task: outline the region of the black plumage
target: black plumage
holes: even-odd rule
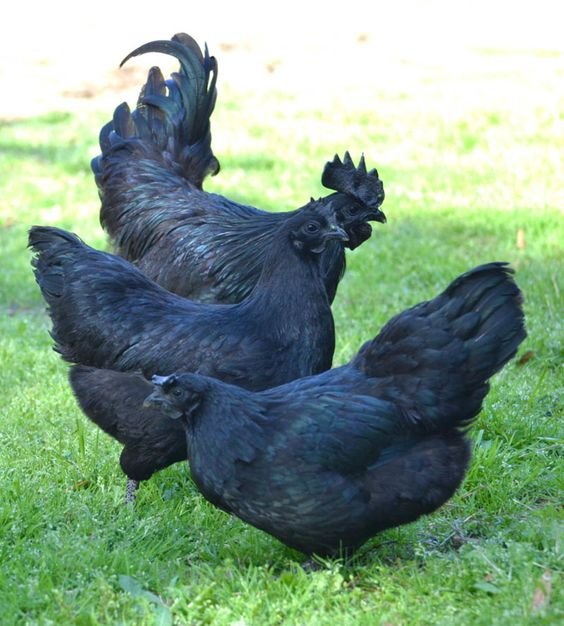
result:
[[[120,461],[121,468],[128,478],[126,501],[132,501],[139,482],[150,478],[153,473],[187,458],[185,431],[183,424],[163,416],[161,411],[148,408],[142,409],[143,401],[151,391],[151,384],[142,375],[94,368],[81,365],[72,365],[69,374],[70,383],[77,400],[86,415],[103,430],[123,445]]]
[[[296,211],[272,213],[235,202],[221,195],[205,192],[202,188],[205,177],[219,172],[219,163],[211,148],[210,118],[216,102],[217,61],[188,35],[181,33],[168,40],[150,42],[130,53],[122,63],[135,56],[149,52],[159,52],[178,58],[181,67],[166,81],[158,68],[152,67],[133,112],[125,102],[117,107],[112,120],[103,127],[100,134],[101,154],[92,160],[92,166],[101,199],[100,220],[118,254],[133,262],[147,275],[166,289],[194,300],[210,302],[236,303],[248,296],[256,283],[280,225],[295,215]],[[322,255],[321,266],[329,301],[333,301],[339,281],[345,270],[345,246],[353,249],[371,236],[370,220],[385,222],[385,217],[380,208],[384,198],[383,186],[375,169],[367,171],[363,156],[356,168],[347,152],[343,161],[337,156],[325,166],[321,182],[335,193],[319,200],[319,204],[331,204],[348,236],[348,241],[330,241]]]
[[[259,280],[250,296],[240,303],[229,305],[196,303],[169,292],[153,282],[126,260],[111,254],[97,251],[83,243],[77,236],[57,228],[35,226],[30,229],[29,245],[36,254],[32,262],[36,279],[48,306],[56,350],[69,362],[122,371],[141,371],[147,375],[183,369],[209,375],[256,391],[330,368],[334,349],[334,326],[330,306],[320,272],[320,257],[328,241],[347,238],[337,223],[331,207],[312,202],[308,208],[282,223],[263,266]]]
[[[195,373],[153,378],[156,388],[145,404],[185,424],[188,454],[192,477],[206,499],[306,554],[332,555],[351,552],[379,531],[414,520],[435,510],[451,497],[463,479],[471,453],[464,432],[479,411],[488,389],[488,379],[512,357],[526,334],[519,290],[505,264],[494,263],[476,268],[458,278],[439,297],[409,309],[391,320],[374,340],[367,342],[348,365],[256,394]]]
[[[262,269],[260,278],[250,295],[241,303],[229,305],[196,303],[169,292],[152,281],[130,263],[119,257],[90,248],[75,235],[60,229],[35,226],[30,230],[29,245],[36,254],[32,262],[37,282],[48,305],[55,348],[67,361],[106,370],[142,372],[147,376],[159,372],[172,372],[180,369],[199,372],[254,390],[259,390],[331,368],[334,347],[334,323],[320,267],[320,258],[328,242],[347,237],[337,224],[331,205],[313,203],[281,224]],[[130,416],[117,414],[104,389],[80,385],[71,375],[71,385],[79,403],[90,418],[122,443],[136,439],[135,447],[150,450],[151,461],[135,463],[136,452],[122,454],[121,465],[131,482],[142,480],[178,459],[174,440],[165,452],[153,451],[163,433],[152,427],[145,436],[141,422],[137,431]],[[152,439],[146,446],[140,436]],[[128,494],[137,487],[130,482]]]

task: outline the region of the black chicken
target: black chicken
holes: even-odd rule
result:
[[[451,497],[463,479],[471,454],[464,431],[479,411],[489,387],[487,380],[514,355],[525,334],[520,292],[506,264],[494,263],[477,268],[459,277],[439,296],[405,311],[389,321],[376,338],[366,344],[348,365],[256,394],[194,373],[152,378],[157,388],[146,403],[183,422],[187,432],[187,452],[194,481],[208,501],[274,536],[291,547],[308,554],[328,555],[349,554],[380,530],[416,520],[421,515],[431,513]]]
[[[118,254],[135,263],[143,272],[168,290],[193,300],[222,303],[235,303],[245,299],[256,283],[280,225],[293,216],[295,212],[269,213],[202,190],[203,179],[219,172],[219,163],[211,149],[210,117],[216,102],[217,62],[188,35],[180,33],[168,40],[150,42],[130,53],[122,63],[135,56],[149,52],[167,53],[180,61],[180,70],[165,81],[159,68],[152,67],[133,113],[125,102],[117,107],[112,120],[102,128],[100,135],[101,154],[92,160],[92,165],[101,200],[100,220]],[[338,156],[326,165],[321,179],[324,186],[337,192],[319,200],[323,204],[331,204],[348,235],[348,242],[334,240],[328,244],[322,255],[321,265],[329,301],[333,301],[339,281],[345,270],[344,245],[353,249],[371,236],[370,220],[386,222],[380,207],[384,199],[383,186],[375,169],[368,172],[363,157],[356,168],[347,152],[342,163]]]
[[[37,282],[48,305],[55,348],[66,361],[121,371],[141,371],[146,375],[183,369],[215,377],[254,390],[259,390],[331,368],[334,347],[334,326],[330,306],[320,273],[319,259],[328,241],[346,239],[346,234],[337,224],[330,206],[312,202],[307,208],[282,223],[271,247],[259,279],[250,296],[240,303],[229,305],[195,303],[165,290],[124,259],[89,247],[73,234],[57,228],[35,226],[30,229],[29,245],[36,254],[32,262]]]
[[[148,376],[157,372],[173,372],[180,369],[206,374],[249,389],[259,390],[331,368],[334,347],[334,326],[330,306],[320,271],[320,257],[329,241],[346,238],[346,234],[337,224],[331,206],[312,202],[308,207],[281,223],[257,283],[250,296],[240,303],[228,305],[196,303],[164,290],[125,259],[90,248],[75,235],[56,228],[35,226],[30,229],[29,245],[36,254],[32,262],[37,282],[48,305],[55,348],[65,360],[108,370],[140,371]],[[71,384],[81,406],[104,406],[108,396],[106,390],[76,387],[71,377]],[[107,413],[96,411],[86,413],[121,442],[118,431],[105,426],[115,420],[112,406],[106,404]],[[122,467],[131,480],[137,481],[146,477],[128,471],[122,460]],[[137,487],[130,482],[128,494]],[[158,462],[148,475],[160,467]]]
[[[460,351],[461,366],[470,365],[466,375],[481,375],[484,381],[513,354],[523,335],[518,291],[502,265],[496,264],[480,268],[457,280],[445,293],[429,303],[404,312],[399,318],[402,322],[392,321],[387,325],[395,331],[383,331],[375,341],[367,344],[362,350],[373,350],[372,345],[382,352],[385,340],[394,351],[392,356],[397,364],[386,373],[389,361],[377,354],[364,360],[360,353],[350,364],[311,380],[311,384],[326,385],[346,384],[346,388],[359,389],[362,384],[369,385],[367,395],[371,395],[373,384],[386,385],[386,393],[394,395],[407,408],[410,403],[428,401],[429,408],[442,402],[455,408],[469,387],[461,387],[461,381],[449,373],[450,364],[455,362],[457,343],[463,349],[462,321],[474,319],[477,327],[467,331],[476,335],[485,324],[489,315],[505,316],[514,326],[507,325],[506,334],[500,333],[499,345],[490,334],[488,342],[475,347],[472,353]],[[143,400],[152,390],[151,384],[142,377],[134,374],[109,371],[76,365],[71,369],[70,380],[82,409],[91,420],[124,445],[120,460],[121,466],[132,488],[139,481],[148,479],[153,473],[187,457],[184,432],[178,421],[170,423],[167,417],[153,410],[142,411]],[[415,397],[422,384],[418,377],[431,376],[442,377],[446,385],[441,397],[429,396],[427,391],[421,391],[421,396]],[[508,337],[507,352],[485,359],[486,372],[481,374],[475,359],[481,349],[500,350],[503,337]],[[478,412],[481,400],[488,388],[478,388],[478,396],[469,406],[469,417],[461,413],[461,424]],[[380,380],[370,381],[359,371],[358,363],[376,363],[382,357],[382,370],[368,371],[366,375]],[[440,342],[441,352],[432,353],[433,359],[417,354],[417,350],[432,350],[432,341]],[[414,326],[398,344],[396,337],[409,325]],[[488,296],[492,297],[491,314],[483,307]],[[501,322],[495,321],[486,327],[489,333]],[[504,302],[503,289],[509,302]],[[406,370],[399,379],[401,369]]]

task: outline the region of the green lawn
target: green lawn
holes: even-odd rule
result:
[[[350,564],[332,562],[318,572],[306,573],[299,567],[303,558],[272,538],[213,508],[196,492],[185,465],[170,467],[142,486],[135,508],[122,505],[125,481],[118,464],[119,446],[89,423],[76,407],[66,381],[66,367],[51,349],[48,320],[30,269],[25,233],[31,224],[51,224],[74,230],[90,244],[104,248],[106,239],[98,224],[98,200],[88,161],[96,152],[97,133],[108,114],[51,113],[44,117],[0,124],[0,363],[0,622],[7,624],[315,624],[409,624],[555,624],[563,617],[558,533],[561,528],[562,466],[558,467],[562,430],[562,289],[564,228],[562,214],[562,118],[554,92],[527,92],[527,82],[553,62],[553,56],[522,52],[530,66],[531,75],[510,69],[505,73],[470,73],[462,86],[452,76],[429,72],[409,92],[402,86],[364,85],[358,98],[349,93],[333,100],[294,101],[291,93],[250,94],[223,86],[213,121],[214,145],[223,170],[206,188],[273,211],[294,208],[322,192],[319,180],[324,161],[349,148],[355,160],[363,150],[370,166],[376,166],[385,184],[388,225],[375,225],[372,239],[348,257],[348,270],[334,305],[337,334],[336,364],[345,362],[395,313],[441,291],[452,278],[475,265],[492,260],[511,261],[525,296],[528,336],[516,359],[497,375],[473,430],[474,458],[467,478],[454,498],[436,514],[373,538]],[[485,67],[494,53],[481,50]]]

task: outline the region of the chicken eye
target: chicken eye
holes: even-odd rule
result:
[[[174,396],[179,397],[182,395],[182,391],[179,389],[177,388],[173,390],[172,393]]]
[[[354,205],[353,205],[348,208],[348,214],[350,215],[354,215],[358,214],[359,210],[360,210],[358,206]]]
[[[319,229],[319,227],[317,223],[311,222],[306,225],[306,231],[309,233],[314,233],[318,231]]]

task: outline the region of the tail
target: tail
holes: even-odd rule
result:
[[[70,232],[54,227],[32,226],[29,232],[28,246],[36,255],[31,262],[36,280],[49,307],[54,304],[63,294],[65,280],[63,266],[65,262],[74,263],[76,251],[85,245],[78,236]]]
[[[132,113],[127,104],[123,103],[116,108],[113,119],[101,129],[99,141],[102,154],[92,159],[91,166],[98,184],[101,189],[105,160],[121,149],[145,152],[152,154],[157,153],[162,161],[197,188],[201,190],[203,181],[207,175],[215,175],[219,170],[220,166],[211,149],[210,119],[216,100],[217,63],[215,57],[210,57],[206,46],[203,53],[193,38],[186,34],[178,33],[170,40],[153,41],[141,46],[126,56],[121,65],[133,57],[150,52],[158,52],[173,56],[180,61],[180,68],[166,82],[159,68],[154,67],[149,71],[147,81],[141,90],[136,108]]]
[[[29,246],[35,254],[32,263],[36,280],[44,297],[52,323],[51,335],[55,343],[54,348],[65,360],[100,367],[109,367],[122,357],[141,335],[143,325],[152,315],[148,312],[153,303],[158,309],[154,317],[159,320],[162,312],[171,306],[168,300],[179,301],[181,307],[185,306],[185,301],[170,294],[151,281],[135,267],[119,257],[93,249],[72,233],[53,227],[33,226],[29,232]],[[143,311],[143,316],[136,315],[137,311]]]
[[[488,380],[511,359],[526,336],[521,292],[512,277],[513,272],[506,263],[497,262],[480,266],[460,276],[439,296],[405,311],[390,320],[376,338],[363,346],[351,365],[369,377],[377,379],[380,397],[398,404],[409,423],[431,430],[466,426],[479,412],[489,388]]]
[[[54,349],[66,360],[73,362],[76,358],[74,346],[77,338],[74,331],[73,319],[89,318],[85,299],[80,294],[68,292],[74,288],[73,281],[69,279],[69,273],[74,272],[84,275],[85,279],[91,272],[84,266],[85,252],[90,249],[77,235],[55,227],[34,226],[29,230],[28,246],[35,254],[31,262],[37,284],[47,305],[47,310],[52,322],[51,335],[54,341]]]

